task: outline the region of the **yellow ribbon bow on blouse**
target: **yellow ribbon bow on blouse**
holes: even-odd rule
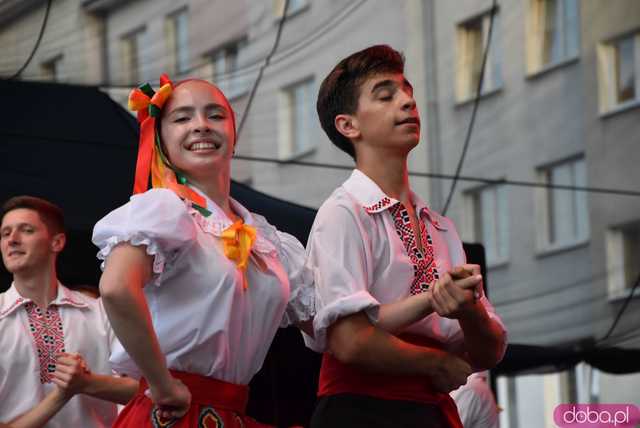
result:
[[[234,262],[243,275],[243,288],[246,290],[248,286],[246,275],[246,271],[251,250],[256,237],[256,228],[246,225],[242,220],[238,220],[222,232],[221,237],[223,244],[223,249],[226,257]]]

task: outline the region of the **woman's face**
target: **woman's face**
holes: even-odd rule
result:
[[[175,87],[163,110],[160,133],[166,155],[173,166],[191,178],[206,177],[228,165],[233,154],[235,135],[232,113],[223,95],[215,86],[203,81],[189,81]]]

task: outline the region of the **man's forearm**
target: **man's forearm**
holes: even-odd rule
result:
[[[396,302],[380,305],[376,326],[392,334],[398,333],[410,325],[422,319],[434,311],[431,304],[430,295],[427,293],[418,293],[420,294],[410,296],[402,300]]]
[[[491,369],[497,364],[502,356],[502,352],[506,338],[505,333],[499,324],[489,316],[483,305],[477,301],[474,308],[459,318],[459,322],[464,335],[465,349],[467,355],[472,365],[476,369]]]
[[[106,375],[92,374],[89,383],[85,389],[84,393],[100,399],[109,401],[120,404],[125,404],[136,394],[138,387],[138,381],[128,377],[121,377]]]
[[[340,320],[330,328],[329,337],[329,348],[336,358],[344,363],[356,365],[363,369],[379,373],[397,375],[414,375],[427,376],[437,369],[438,358],[445,352],[436,349],[418,346],[404,341],[372,325],[363,313],[350,316],[344,320]]]

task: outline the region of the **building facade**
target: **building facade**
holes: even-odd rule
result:
[[[236,154],[264,161],[234,160],[233,177],[261,191],[311,207],[318,207],[349,174],[354,162],[331,144],[318,124],[315,105],[320,82],[338,60],[355,51],[382,42],[406,53],[406,75],[412,83],[423,126],[423,140],[410,157],[411,172],[453,175],[461,156],[475,106],[485,43],[491,40],[474,126],[456,190],[447,211],[465,241],[483,242],[487,254],[489,295],[508,328],[511,343],[589,346],[606,336],[640,273],[640,197],[607,192],[579,191],[583,188],[638,190],[640,150],[640,3],[634,0],[533,0],[500,2],[492,17],[492,0],[404,0],[289,0],[287,14],[283,16],[284,0],[255,1],[193,0],[57,0],[53,4],[41,45],[21,78],[99,85],[117,101],[125,104],[129,89],[142,81],[156,82],[163,71],[175,80],[195,76],[216,82],[229,97],[242,126]],[[560,402],[638,402],[639,376],[613,377],[580,364],[575,370],[553,375],[502,379],[498,382],[503,428],[552,426],[553,407]],[[19,68],[34,45],[47,2],[43,0],[0,0],[0,71],[4,78]],[[633,297],[605,345],[639,347],[640,303]],[[436,210],[443,210],[453,181],[447,179],[412,176],[412,187]],[[273,47],[282,23],[280,40],[247,111],[252,86]],[[292,160],[343,166],[336,169],[287,164]]]

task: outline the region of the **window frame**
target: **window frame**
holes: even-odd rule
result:
[[[600,118],[605,118],[611,115],[633,108],[640,107],[640,28],[633,31],[627,32],[605,40],[599,43],[596,47],[599,103]],[[621,41],[629,38],[633,43],[633,61],[634,85],[635,97],[631,99],[619,102],[617,98],[618,77],[616,71],[616,66],[617,44]]]
[[[588,244],[591,237],[590,224],[590,218],[588,210],[589,201],[586,192],[581,191],[557,189],[540,186],[536,191],[536,211],[537,219],[536,244],[538,256],[550,255],[560,251],[568,250]],[[536,172],[539,182],[543,184],[554,184],[551,175],[553,171],[566,166],[571,168],[571,181],[570,186],[586,187],[588,183],[586,158],[582,154],[544,165],[538,167]],[[553,219],[554,212],[553,201],[555,200],[553,192],[571,192],[571,200],[573,215],[569,217],[575,232],[574,236],[560,240],[551,238],[555,231],[551,231],[558,222]],[[583,162],[584,183],[577,183],[579,175],[576,170],[576,164]],[[578,220],[579,212],[584,212],[583,218]],[[585,222],[581,230],[580,221]],[[584,203],[584,210],[579,208]],[[583,198],[582,202],[577,198]]]
[[[189,10],[187,6],[183,6],[167,15],[165,19],[165,38],[168,53],[167,57],[168,61],[167,65],[173,74],[179,75],[183,75],[189,72],[191,68],[191,64],[189,50]],[[186,29],[185,27],[186,36],[185,49],[181,49],[181,45],[179,40],[181,32],[179,30],[179,20],[184,17]]]
[[[506,185],[502,184],[490,184],[479,186],[465,191],[466,211],[468,214],[465,223],[466,235],[473,241],[482,243],[485,247],[486,262],[488,268],[496,268],[501,267],[509,263],[510,239],[510,217],[508,189]],[[484,229],[482,225],[484,222],[484,205],[482,201],[482,195],[486,192],[493,192],[493,197],[494,211],[496,220],[493,225],[493,229],[495,245],[495,252],[485,244]]]
[[[287,18],[292,17],[301,13],[309,8],[311,4],[311,0],[290,0],[290,3],[292,2],[299,1],[299,3],[296,7],[295,3],[292,9],[291,4],[290,4],[287,13]],[[284,6],[286,0],[273,0],[273,14],[277,22],[283,18]]]
[[[123,79],[123,83],[127,85],[136,85],[145,80],[145,72],[143,69],[142,47],[143,43],[141,39],[146,33],[146,26],[142,26],[123,34],[120,38],[121,62],[122,67],[121,71],[121,75]]]
[[[580,0],[552,0],[561,10],[560,28],[558,32],[563,51],[558,58],[545,60],[545,46],[548,42],[544,29],[548,20],[546,10],[549,0],[529,0],[526,22],[526,63],[527,77],[530,78],[573,63],[580,58],[581,50],[581,35]],[[567,1],[575,1],[575,17],[577,21],[574,30],[575,34],[571,35],[568,28],[567,7]],[[570,37],[575,37],[574,50],[570,50],[569,43]]]
[[[312,153],[317,149],[316,133],[316,121],[314,115],[315,111],[312,107],[316,104],[313,101],[315,85],[315,76],[311,75],[296,81],[281,88],[278,95],[278,113],[279,117],[278,136],[278,159],[284,161],[291,160],[303,157]],[[293,126],[296,124],[295,115],[295,110],[292,98],[294,90],[304,84],[307,89],[307,94],[311,99],[302,103],[308,115],[307,121],[308,129],[306,129],[309,139],[309,143],[303,147],[296,147],[295,142],[297,129]]]
[[[249,75],[245,74],[241,75],[236,74],[239,68],[241,52],[245,49],[248,43],[247,37],[241,37],[220,45],[203,56],[209,62],[210,68],[209,78],[223,91],[229,100],[235,99],[242,96],[248,92],[250,88],[250,84]],[[223,58],[225,66],[222,72],[217,71],[219,58]],[[235,66],[228,68],[229,59],[234,57]],[[228,54],[233,51],[234,55]]]
[[[40,70],[44,80],[56,82],[61,82],[61,65],[64,58],[64,55],[61,53],[48,58],[40,63]]]
[[[640,266],[636,267],[634,272],[630,272],[628,264],[632,257],[633,249],[628,251],[624,248],[629,244],[626,242],[627,236],[635,234],[635,246],[640,248],[640,218],[638,220],[610,227],[605,232],[605,247],[607,278],[607,292],[609,301],[614,301],[626,298],[629,294],[640,271]],[[636,298],[640,296],[640,287],[634,291],[633,297]]]
[[[455,28],[456,38],[456,65],[455,88],[455,99],[457,104],[465,104],[476,99],[478,82],[481,70],[484,51],[487,44],[492,9],[488,9],[457,23]],[[483,82],[479,97],[487,96],[502,90],[504,86],[504,78],[502,68],[502,39],[500,9],[496,7],[490,46],[485,69]],[[480,30],[469,30],[472,26]]]

